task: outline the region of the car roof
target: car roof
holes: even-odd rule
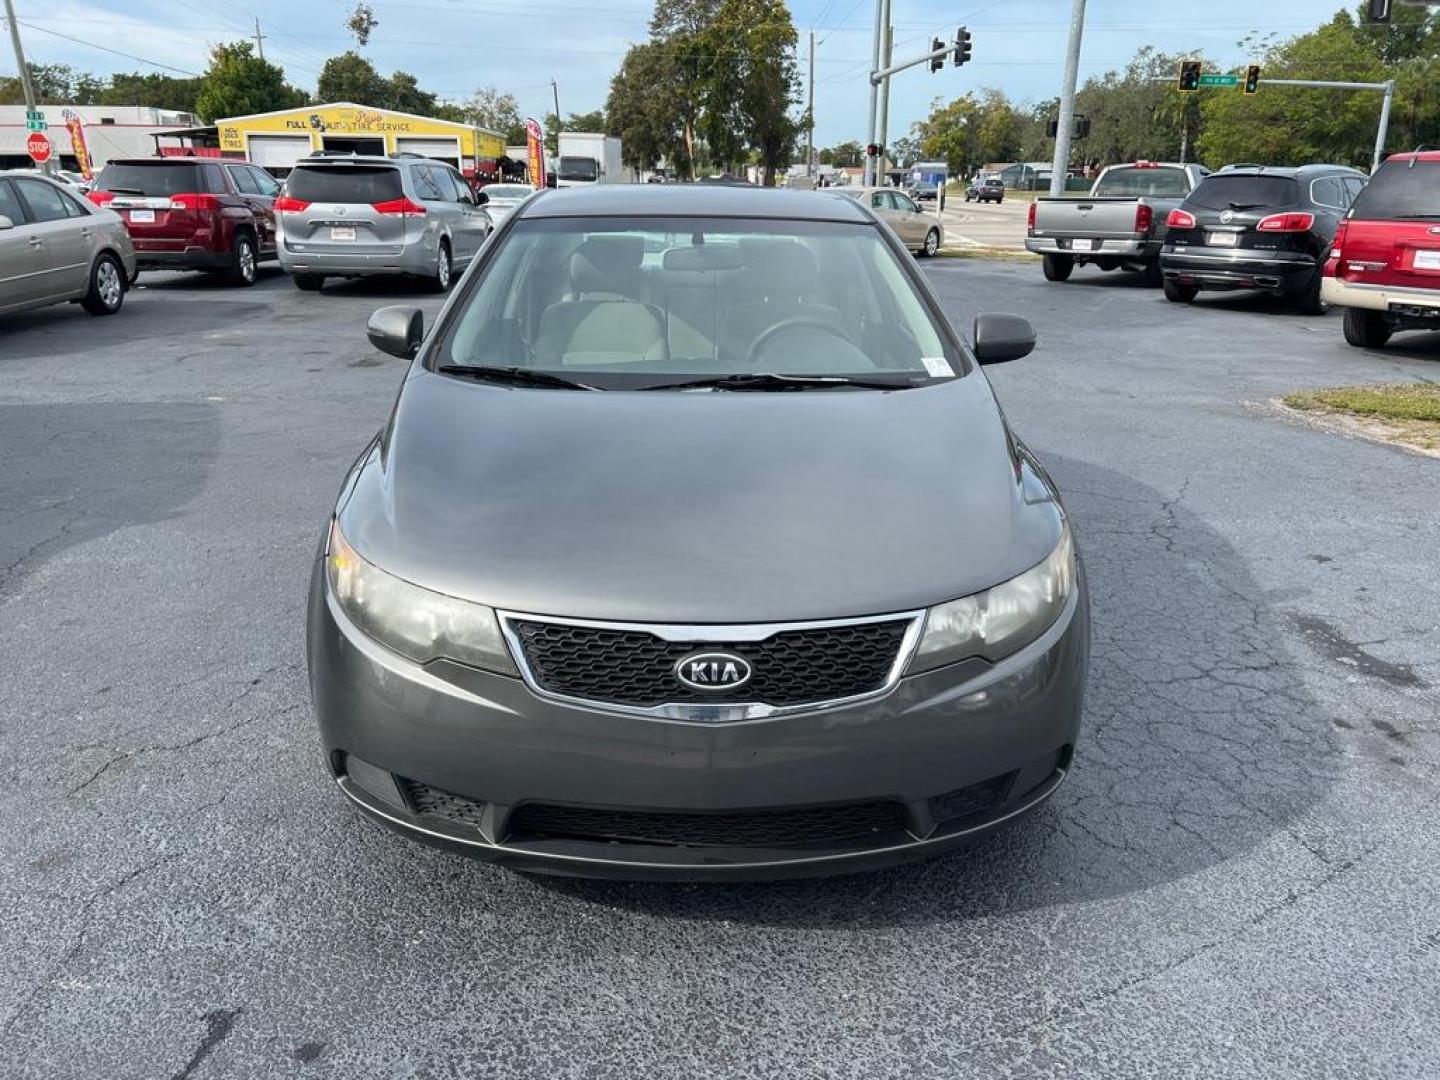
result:
[[[1385,160],[1385,165],[1392,161],[1403,163],[1414,161],[1432,163],[1440,162],[1440,150],[1427,149],[1410,152],[1400,152],[1389,155]]]
[[[687,184],[616,184],[553,189],[525,203],[520,214],[522,218],[661,216],[737,217],[870,223],[873,219],[855,200],[826,193],[772,188]]]
[[[0,178],[8,177],[13,178],[40,178],[65,186],[61,181],[56,180],[38,169],[22,169],[0,169]]]
[[[1366,176],[1364,172],[1349,166],[1334,164],[1317,163],[1300,166],[1269,166],[1251,165],[1227,167],[1210,175],[1207,179],[1237,176],[1274,176],[1299,179],[1318,174],[1340,173],[1359,176]]]

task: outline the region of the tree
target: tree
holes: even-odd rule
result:
[[[376,108],[383,107],[390,94],[390,83],[378,72],[369,60],[352,50],[326,60],[322,68],[317,84],[317,98],[323,102],[348,101]]]
[[[903,167],[907,167],[921,160],[922,153],[919,141],[912,136],[902,136],[891,140],[888,152],[890,159],[897,164]],[[859,143],[855,143],[856,152],[860,150]]]
[[[791,164],[797,139],[803,130],[803,122],[795,120],[790,111],[798,102],[799,83],[795,52],[798,37],[784,0],[726,0],[717,28],[723,39],[736,40],[743,54],[738,64],[740,88],[738,104],[739,132],[759,161],[765,186],[773,186],[778,172]]]
[[[678,171],[691,175],[691,158],[680,128],[678,114],[656,89],[670,84],[674,75],[674,57],[661,42],[646,42],[630,48],[612,80],[606,107],[611,132],[622,138],[622,152],[625,163],[639,170],[649,170],[668,159]]]
[[[403,71],[395,71],[386,83],[382,107],[419,115],[433,115],[436,110],[437,95],[421,89],[415,76]]]
[[[40,64],[26,62],[37,104],[95,104],[103,87],[103,82],[91,73],[78,71],[66,64]],[[17,75],[0,77],[0,104],[24,104],[23,84]]]
[[[585,113],[571,113],[562,125],[555,113],[546,113],[543,119],[544,139],[547,151],[553,155],[558,153],[558,134],[559,130],[582,132],[614,134],[608,128],[605,114],[601,109]]]
[[[937,99],[928,117],[913,126],[921,151],[927,158],[946,161],[953,175],[969,175],[982,165],[993,162],[1013,160],[1020,150],[1022,132],[1027,118],[1011,104],[1002,91],[987,88],[978,95],[969,93],[946,104]]]
[[[176,111],[195,112],[201,80],[197,78],[177,78],[161,74],[133,72],[114,74],[100,92],[97,104],[116,106],[120,105],[145,106]]]
[[[519,111],[517,101],[513,94],[502,93],[492,86],[478,88],[460,107],[465,122],[502,133],[507,144],[514,145],[524,143],[526,137],[524,123]]]
[[[359,0],[345,19],[344,25],[355,37],[357,42],[362,48],[366,46],[378,22],[370,5],[363,0]]]
[[[837,167],[858,167],[862,165],[864,149],[857,141],[852,140],[819,151],[818,156],[821,163],[833,165]]]
[[[209,66],[203,76],[196,102],[196,110],[207,122],[220,118],[293,108],[308,103],[308,95],[286,83],[282,69],[255,56],[253,44],[247,42],[217,45],[212,49]]]

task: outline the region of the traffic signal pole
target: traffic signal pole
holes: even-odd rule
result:
[[[874,73],[881,68],[881,50],[883,29],[886,24],[882,21],[885,13],[887,0],[876,0],[872,53],[867,136],[867,146],[874,144],[876,139],[878,82]],[[875,161],[867,152],[864,159],[864,172],[863,176],[865,187],[874,185]]]
[[[1378,169],[1383,159],[1396,87],[1395,80],[1377,83],[1312,80],[1267,79],[1263,79],[1262,86],[1289,86],[1313,88],[1380,91],[1383,95],[1379,126],[1372,159],[1372,172]]]
[[[876,157],[877,185],[883,185],[888,172],[888,118],[890,81],[887,76],[879,87],[878,126],[878,135],[877,142],[881,149],[880,154]],[[890,0],[886,0],[886,17],[884,30],[883,65],[888,68],[893,61],[893,28],[889,23]]]

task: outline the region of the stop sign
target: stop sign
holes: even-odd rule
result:
[[[52,152],[52,145],[48,137],[42,132],[33,132],[27,137],[26,148],[29,155],[37,164],[42,164],[50,159]]]

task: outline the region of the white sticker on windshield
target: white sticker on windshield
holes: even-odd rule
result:
[[[947,360],[943,356],[939,357],[926,356],[921,358],[922,362],[930,376],[938,378],[953,375],[953,371]]]

